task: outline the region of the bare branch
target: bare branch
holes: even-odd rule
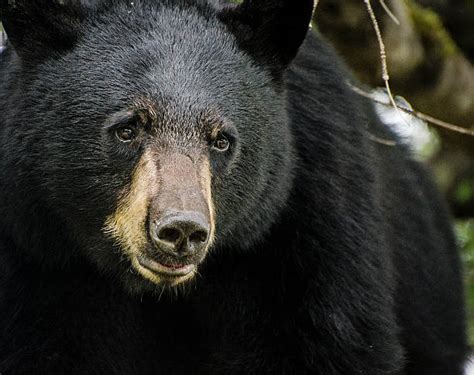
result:
[[[387,14],[393,21],[395,24],[400,25],[401,25],[400,21],[398,19],[386,4],[384,0],[379,0],[379,2],[384,10]]]
[[[402,121],[404,121],[402,117],[398,111],[398,107],[394,99],[390,85],[390,78],[388,73],[387,60],[387,56],[385,47],[379,25],[371,4],[369,0],[364,0],[364,1],[375,31],[379,47],[382,69],[382,78],[384,81],[388,96],[392,105],[397,111]]]

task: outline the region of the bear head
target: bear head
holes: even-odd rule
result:
[[[10,44],[2,59],[8,67],[2,70],[3,87],[2,134],[3,187],[11,192],[2,207],[6,214],[2,224],[25,252],[46,264],[57,262],[59,257],[88,259],[104,272],[121,279],[133,291],[156,290],[181,284],[192,279],[209,251],[244,251],[265,235],[285,205],[292,183],[294,148],[288,122],[283,75],[304,40],[311,19],[313,2],[288,0],[270,1],[247,0],[238,5],[213,5],[205,1],[163,0],[101,0],[88,2],[49,0],[1,0],[0,13]]]

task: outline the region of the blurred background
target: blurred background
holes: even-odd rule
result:
[[[392,90],[398,97],[396,102],[408,107],[407,101],[416,109],[437,118],[474,131],[474,0],[371,0],[386,46]],[[465,270],[466,292],[470,325],[469,342],[474,347],[474,137],[427,125],[421,121],[413,121],[385,106],[379,106],[378,110],[385,122],[396,129],[412,147],[417,157],[431,167],[448,203],[456,224],[456,230],[462,252]],[[383,86],[379,47],[376,37],[364,0],[319,0],[313,24],[336,48],[359,80],[367,86],[367,91]],[[0,30],[0,51],[5,42],[5,35]],[[385,94],[378,90],[374,95],[379,98]],[[390,9],[394,17],[390,17],[384,5]]]
[[[407,100],[415,109],[444,121],[458,125],[474,132],[474,0],[371,0],[382,34],[386,49],[392,91]],[[427,125],[421,121],[412,121],[386,107],[378,109],[385,122],[394,127],[412,145],[416,156],[431,167],[444,194],[456,223],[456,229],[463,257],[470,326],[469,338],[471,346],[474,346],[474,137]],[[364,0],[319,0],[314,17],[314,26],[332,43],[360,81],[369,88],[384,87],[378,42]],[[399,22],[395,22],[382,5],[387,6]],[[406,106],[406,101],[398,98],[397,102]]]

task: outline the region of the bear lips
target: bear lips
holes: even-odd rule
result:
[[[145,256],[138,256],[137,259],[139,264],[143,267],[155,273],[168,276],[177,277],[185,276],[193,272],[196,266],[193,264],[164,264]]]

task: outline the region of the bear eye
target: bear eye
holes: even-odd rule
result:
[[[117,137],[121,142],[125,143],[129,143],[136,137],[136,133],[134,129],[125,127],[126,128],[121,128],[116,130],[115,133]]]
[[[226,136],[221,134],[215,141],[213,147],[216,150],[220,152],[224,152],[228,150],[230,147],[230,142]]]

